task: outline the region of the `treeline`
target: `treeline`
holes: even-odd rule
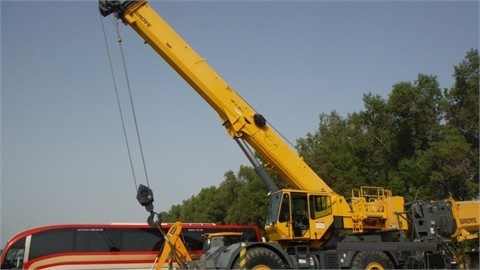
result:
[[[412,82],[400,82],[393,85],[391,92],[387,99],[370,93],[364,95],[364,110],[343,117],[334,112],[320,115],[318,129],[297,140],[297,151],[315,172],[334,190],[350,198],[352,189],[362,186],[381,186],[391,190],[394,195],[404,196],[406,201],[417,199],[430,200],[452,197],[458,200],[476,199],[479,195],[479,58],[478,49],[472,49],[466,53],[465,58],[453,69],[454,85],[449,89],[441,89],[436,76],[421,74]],[[220,224],[251,224],[263,228],[269,200],[266,188],[250,166],[241,166],[236,174],[232,171],[225,172],[225,179],[218,187],[214,186],[204,188],[196,195],[171,208],[167,213],[162,213],[163,222],[173,222],[179,220],[185,222],[214,222]],[[273,174],[280,187],[288,186]]]

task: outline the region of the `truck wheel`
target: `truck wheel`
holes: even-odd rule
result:
[[[384,252],[376,251],[363,251],[356,254],[352,261],[351,267],[354,269],[380,270],[387,269],[393,269],[394,265],[390,259]]]
[[[247,258],[246,268],[249,269],[261,270],[266,269],[286,269],[287,267],[282,258],[273,251],[267,248],[261,247],[255,247],[247,250],[246,260]],[[239,269],[240,263],[239,257],[237,258],[234,263],[233,269]]]

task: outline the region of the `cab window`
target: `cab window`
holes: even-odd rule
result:
[[[329,196],[321,195],[311,195],[310,198],[310,204],[311,208],[310,217],[313,219],[315,219],[331,214],[332,210],[331,209],[331,200]]]
[[[289,195],[288,193],[284,193],[283,196],[281,204],[280,212],[278,220],[280,222],[285,222],[290,220],[290,202]]]

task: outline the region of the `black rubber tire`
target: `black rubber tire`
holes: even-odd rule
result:
[[[358,252],[355,256],[352,261],[351,268],[354,269],[366,269],[371,270],[376,269],[380,270],[385,269],[393,269],[394,267],[393,263],[390,259],[384,252],[378,251],[361,251],[363,252]]]
[[[263,269],[286,269],[287,267],[286,263],[282,259],[282,258],[273,251],[267,248],[261,247],[253,247],[255,248],[248,249],[246,257],[247,257],[247,262],[246,269],[256,269],[258,270]],[[239,257],[235,261],[232,269],[239,269],[240,264]]]

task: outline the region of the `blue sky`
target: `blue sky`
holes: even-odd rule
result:
[[[320,114],[335,110],[343,116],[363,109],[363,94],[370,92],[387,98],[393,84],[402,81],[414,81],[419,73],[436,75],[441,88],[452,87],[453,66],[459,63],[470,48],[479,48],[479,6],[478,1],[243,1],[151,1],[152,6],[241,96],[291,142],[316,130]],[[56,223],[145,222],[147,214],[137,201],[115,95],[96,1],[1,1],[1,103],[2,157],[0,241],[1,246],[16,232],[31,227]],[[248,163],[241,151],[225,132],[215,112],[127,26],[119,25],[150,183],[155,195],[155,211],[164,211],[198,193],[202,188],[220,184],[228,170],[237,171],[240,165]],[[115,67],[131,146],[135,147],[134,128],[127,105],[126,93],[112,18],[108,17],[104,21]],[[138,182],[145,184],[138,148],[132,150]]]

